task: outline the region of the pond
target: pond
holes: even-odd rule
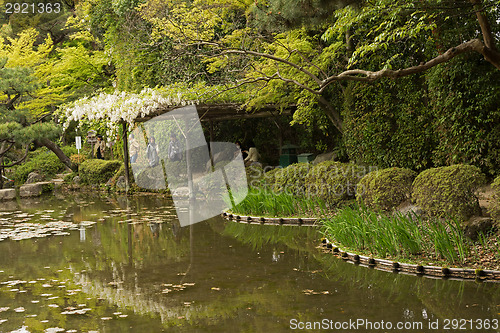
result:
[[[181,229],[172,203],[164,198],[152,195],[122,196],[74,193],[57,194],[34,199],[0,204],[0,332],[288,332],[309,328],[311,332],[322,329],[347,332],[397,331],[418,332],[500,332],[500,284],[468,281],[450,281],[388,273],[349,264],[318,249],[320,234],[311,227],[272,226],[239,224],[216,218]]]

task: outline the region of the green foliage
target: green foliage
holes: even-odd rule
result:
[[[422,170],[432,165],[432,151],[434,147],[434,136],[432,126],[433,116],[429,111],[422,96],[423,85],[422,77],[415,76],[410,78],[402,78],[397,81],[382,80],[371,85],[356,83],[349,83],[345,96],[344,115],[345,130],[346,134],[344,138],[348,154],[351,160],[370,165],[376,165],[383,168],[396,167],[418,170]]]
[[[430,102],[435,118],[433,125],[436,144],[432,158],[435,165],[447,165],[465,163],[479,166],[486,174],[498,175],[500,171],[500,113],[500,71],[494,68],[476,55],[468,55],[450,62],[445,66],[440,66],[429,71],[427,78]]]
[[[348,200],[354,199],[356,194],[358,181],[365,176],[368,171],[366,167],[357,165],[352,163],[343,163],[331,161],[327,161],[314,165],[304,179],[303,189],[308,197],[319,197],[330,205],[338,206],[341,202]]]
[[[306,194],[305,190],[307,181],[306,178],[312,166],[308,163],[297,163],[288,166],[288,167],[279,169],[274,172],[274,176],[275,180],[274,189],[277,192],[284,192],[292,195],[305,196]]]
[[[293,164],[285,168],[276,168],[265,173],[259,173],[259,177],[254,179],[254,183],[257,187],[270,189],[276,193],[285,193],[305,198],[317,198],[325,202],[329,205],[337,205],[344,201],[354,199],[358,182],[367,172],[367,168],[353,164],[328,161],[313,165],[309,163],[299,163]]]
[[[231,211],[242,215],[259,216],[284,217],[316,216],[324,214],[326,210],[326,206],[325,202],[318,198],[314,197],[301,197],[285,192],[277,193],[271,190],[263,188],[257,189],[250,190],[246,198],[240,203],[234,207]]]
[[[459,222],[455,220],[435,221],[425,221],[417,216],[408,216],[400,214],[385,216],[365,208],[357,209],[348,207],[339,211],[334,217],[324,221],[323,231],[327,237],[340,246],[345,246],[358,251],[368,252],[381,257],[389,256],[399,258],[410,258],[421,253],[432,256],[445,258],[449,263],[462,262],[468,254],[470,245],[462,233]]]
[[[37,172],[46,178],[51,178],[56,174],[64,170],[65,167],[55,154],[45,148],[41,148],[36,151],[28,161],[20,165],[15,169],[14,178],[17,184],[23,184],[27,180],[29,173],[33,172]]]
[[[471,216],[475,214],[479,214],[480,210],[477,198],[473,192],[480,186],[485,183],[486,178],[479,168],[471,165],[453,165],[446,167],[433,168],[424,171],[418,175],[413,183],[412,199],[428,214],[432,216],[443,217],[452,217],[461,220],[466,220]]]
[[[111,160],[89,159],[82,163],[79,170],[82,183],[85,184],[104,184],[113,176],[123,163],[120,161],[115,160]]]
[[[414,171],[408,169],[396,168],[388,168],[371,172],[364,176],[357,185],[356,199],[360,205],[364,205],[371,209],[389,211],[395,208],[400,204],[410,198],[413,181],[417,175]]]
[[[87,156],[83,154],[73,154],[69,156],[72,163],[79,166],[82,163],[87,159]]]

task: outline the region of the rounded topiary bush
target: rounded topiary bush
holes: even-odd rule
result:
[[[276,183],[276,177],[277,173],[281,171],[282,167],[276,167],[269,170],[268,167],[264,169],[264,173],[263,178],[261,183],[263,187],[273,189]]]
[[[473,215],[481,213],[477,197],[475,196],[474,191],[486,181],[486,177],[476,166],[466,165],[453,165],[451,166],[428,169],[424,171],[417,176],[413,183],[412,198],[428,215],[442,217],[451,217],[466,220]]]
[[[297,163],[287,166],[286,168],[278,169],[274,172],[274,185],[273,190],[279,192],[284,192],[289,193],[295,195],[305,195],[305,186],[306,178],[311,168],[310,163]]]
[[[357,165],[350,163],[343,163],[331,161],[325,161],[314,166],[307,175],[305,181],[305,191],[306,195],[319,198],[331,205],[337,205],[342,201],[355,198],[357,185],[361,178],[365,176],[367,172],[366,167]]]
[[[412,184],[417,174],[412,170],[401,168],[388,168],[381,170],[373,171],[364,176],[358,183],[356,197],[358,203],[363,204],[369,208],[390,211],[411,197]]]
[[[122,162],[117,160],[108,160],[94,159],[90,159],[83,162],[80,166],[79,170],[80,172],[81,182],[85,184],[105,184],[116,172],[122,164]]]

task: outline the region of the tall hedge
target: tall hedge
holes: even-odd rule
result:
[[[454,217],[462,220],[466,220],[471,216],[475,214],[480,214],[480,209],[478,200],[474,193],[477,188],[485,183],[486,177],[478,167],[469,165],[454,165],[450,166],[428,169],[418,175],[413,183],[412,197],[423,210],[430,215],[441,217]]]
[[[390,211],[411,197],[412,184],[417,174],[412,170],[401,168],[388,168],[381,170],[373,171],[364,176],[358,184],[358,189],[356,194],[356,198],[359,203],[373,209]]]
[[[115,160],[90,159],[85,161],[81,164],[79,169],[80,173],[81,181],[84,184],[104,184],[113,176],[123,163],[121,161]]]
[[[350,160],[369,165],[376,165],[382,168],[399,167],[420,171],[433,167],[467,163],[478,166],[484,172],[490,175],[498,176],[500,172],[500,134],[500,72],[482,59],[480,55],[469,54],[454,59],[443,66],[436,66],[425,73],[395,80],[386,79],[370,84],[354,82],[349,83],[344,93],[345,101],[343,109],[344,127],[344,139]]]

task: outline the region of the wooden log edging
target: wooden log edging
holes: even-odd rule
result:
[[[324,238],[320,246],[325,253],[331,253],[350,263],[383,271],[432,278],[440,278],[452,280],[472,280],[488,282],[500,283],[500,271],[479,269],[453,268],[402,263],[395,261],[370,257],[344,251]],[[227,220],[246,224],[308,226],[318,226],[316,218],[270,218],[247,216],[228,213],[225,212],[220,215]]]
[[[279,225],[283,225],[306,226],[317,226],[316,222],[319,219],[313,218],[277,218],[261,217],[247,216],[228,213],[225,212],[220,215],[227,220],[235,221],[237,222],[249,224],[256,224]]]
[[[373,268],[378,270],[396,273],[401,273],[410,275],[423,276],[431,278],[444,278],[452,280],[474,279],[478,281],[493,282],[500,283],[500,271],[477,269],[453,268],[402,263],[394,261],[364,256],[342,250],[326,239],[323,239],[321,246],[326,253],[331,253],[338,256],[344,260],[361,266]]]

